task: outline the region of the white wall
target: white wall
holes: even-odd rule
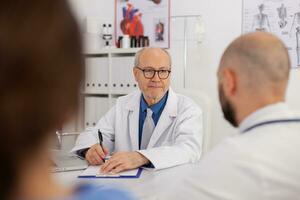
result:
[[[189,55],[187,77],[187,87],[203,91],[207,93],[211,99],[213,104],[213,126],[212,145],[216,144],[229,135],[236,133],[236,130],[234,129],[223,119],[218,100],[216,72],[218,67],[219,60],[226,46],[235,38],[241,34],[242,10],[242,0],[228,0],[224,1],[216,0],[171,0],[171,16],[182,15],[188,15],[199,14],[203,17],[206,31],[204,40],[202,44],[197,46],[193,46],[188,53]],[[81,23],[86,15],[97,16],[110,21],[114,21],[114,0],[69,0],[71,3]],[[300,70],[294,70],[291,71],[291,79],[287,96],[287,100],[292,107],[300,110],[300,95],[299,91],[300,79]],[[174,61],[179,58],[173,58]]]

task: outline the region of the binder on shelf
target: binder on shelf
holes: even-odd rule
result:
[[[93,97],[85,97],[84,102],[84,125],[85,129],[89,127],[92,127],[93,125],[95,116],[94,103]]]
[[[134,78],[133,72],[132,72],[134,64],[134,55],[132,56],[113,57],[112,62],[112,81],[117,85],[113,85],[113,89],[112,91],[116,94],[125,94],[130,92],[134,86],[135,83]]]
[[[106,57],[97,57],[95,58],[86,58],[86,71],[85,88],[85,92],[88,93],[104,93],[104,94],[108,92],[108,58]]]
[[[126,93],[129,93],[136,89],[137,89],[137,84],[134,77],[132,70],[134,63],[134,57],[128,57],[127,60],[128,58],[128,65],[125,66],[125,71],[127,72],[123,74],[125,74],[125,81],[126,89]],[[132,63],[131,66],[129,63]]]
[[[123,68],[122,57],[112,57],[111,68],[111,89],[112,93],[119,93],[121,90],[121,86],[123,83],[123,72],[124,74]]]
[[[125,58],[127,57],[119,57],[120,61],[119,59],[119,62],[124,64],[120,65],[122,64],[119,64],[120,72],[121,70],[120,76],[121,74],[120,78],[119,87],[118,94],[122,94],[126,93],[126,75],[128,72],[127,70],[126,72],[126,67],[128,64],[126,59]]]
[[[84,113],[84,123],[85,129],[89,127],[91,127],[95,126],[102,116],[104,116],[106,112],[107,112],[109,108],[109,104],[108,99],[107,97],[85,97],[84,108],[85,106]]]

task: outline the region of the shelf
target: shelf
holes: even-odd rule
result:
[[[111,92],[111,95],[114,96],[121,96],[126,95],[131,93],[133,91],[129,92]]]
[[[126,95],[138,88],[131,74],[132,72],[132,66],[134,62],[134,57],[137,52],[143,48],[130,48],[126,49],[118,48],[99,48],[88,51],[84,51],[84,55],[87,60],[85,83],[82,86],[80,94],[83,103],[81,104],[82,116],[79,122],[81,127],[94,126],[101,117],[115,104],[118,97],[121,96]],[[120,68],[116,67],[120,64]],[[128,75],[124,76],[126,72]]]
[[[107,96],[110,94],[107,92],[81,92],[80,94],[84,96]]]
[[[112,54],[134,54],[143,48],[130,48],[126,49],[122,48],[101,48],[103,49],[89,51],[85,51],[84,54],[84,55],[89,56],[105,55]]]
[[[81,92],[80,94],[84,96],[106,96],[110,95],[115,96],[119,96],[126,95],[132,92],[133,90],[132,91],[118,92],[119,91],[114,92],[114,91],[109,93],[107,92]]]

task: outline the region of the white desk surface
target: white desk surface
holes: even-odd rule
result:
[[[143,170],[143,171],[139,179],[101,179],[93,178],[89,179],[85,178],[76,178],[82,171],[74,171],[66,172],[54,173],[55,178],[64,185],[69,186],[75,185],[81,183],[88,183],[100,185],[110,185],[119,187],[124,188],[134,193],[135,196],[142,200],[191,200],[198,199],[197,195],[200,191],[196,188],[197,182],[194,177],[187,177],[185,172],[189,171],[195,171],[199,168],[197,163],[195,164],[188,164],[171,168],[166,169],[157,171],[147,170]]]

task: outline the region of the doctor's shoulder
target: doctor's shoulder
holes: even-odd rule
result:
[[[125,190],[115,188],[107,186],[99,186],[87,184],[83,184],[76,188],[76,189],[72,199],[71,197],[70,200],[99,200],[97,199],[106,200],[136,200],[136,199],[132,194]]]
[[[202,115],[203,111],[201,110],[203,110],[200,106],[198,102],[195,102],[195,100],[187,96],[181,94],[177,94],[177,101],[178,113],[191,113]]]
[[[116,104],[114,105],[119,106],[123,106],[127,104],[128,102],[136,100],[137,98],[139,99],[141,95],[141,92],[139,91],[134,91],[126,95],[118,97],[116,101]]]

